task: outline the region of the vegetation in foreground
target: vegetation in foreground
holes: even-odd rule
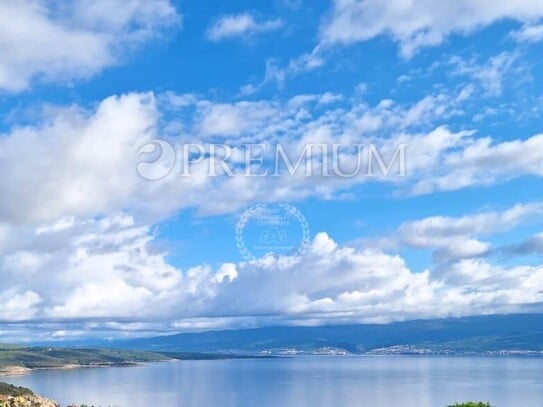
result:
[[[453,405],[447,406],[450,407],[491,407],[489,403],[477,402],[468,402],[464,403],[457,403]]]
[[[18,396],[33,395],[32,391],[26,388],[12,385],[5,383],[1,383],[0,381],[0,396]]]
[[[19,387],[4,383],[0,383],[0,407],[58,407],[58,404],[50,400],[45,399],[36,395],[30,390],[23,387]]]

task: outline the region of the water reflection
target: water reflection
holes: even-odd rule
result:
[[[452,402],[472,399],[490,401],[495,407],[538,407],[543,405],[543,360],[534,358],[456,358],[434,357],[307,357],[294,359],[166,362],[131,368],[103,368],[36,372],[26,376],[1,379],[12,383],[28,387],[65,405],[69,403],[83,403],[106,406],[111,405],[130,407],[166,406],[193,407],[352,407],[389,407],[393,406],[412,407],[443,407]]]

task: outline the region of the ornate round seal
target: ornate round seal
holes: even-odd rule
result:
[[[310,245],[310,230],[307,220],[300,210],[290,204],[256,204],[243,211],[236,225],[236,245],[240,253],[245,260],[253,260],[266,255],[302,256]]]

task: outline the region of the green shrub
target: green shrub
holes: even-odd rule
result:
[[[16,396],[31,395],[34,393],[30,390],[22,387],[19,387],[4,383],[0,383],[0,395],[11,396]]]
[[[489,403],[477,402],[468,402],[464,403],[457,403],[453,405],[447,406],[450,407],[491,407]]]

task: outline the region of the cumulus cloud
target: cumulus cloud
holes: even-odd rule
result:
[[[229,38],[254,36],[255,35],[276,30],[282,27],[283,23],[280,19],[257,21],[253,15],[249,13],[241,13],[243,14],[226,15],[221,17],[210,26],[207,31],[207,36],[210,41],[217,42]]]
[[[349,44],[374,38],[381,35],[389,36],[399,44],[403,55],[409,57],[423,47],[440,45],[450,34],[467,34],[501,20],[508,19],[526,23],[543,17],[543,4],[537,0],[521,0],[513,2],[505,0],[491,2],[465,0],[455,1],[443,1],[438,4],[430,0],[418,0],[407,2],[400,0],[387,1],[371,0],[334,0],[333,9],[321,32],[322,42],[326,44]]]
[[[5,308],[0,316],[3,320],[49,319],[126,318],[137,313],[143,316],[148,312],[145,307],[163,298],[180,283],[182,276],[176,269],[166,263],[163,254],[151,251],[148,245],[154,239],[148,227],[136,225],[132,217],[125,215],[114,217],[76,221],[61,229],[53,227],[24,235],[21,231],[16,243],[3,253],[0,269],[4,282],[0,296],[8,297],[26,312],[17,312],[13,305]],[[14,292],[19,287],[25,287],[25,291]],[[156,305],[158,314],[162,306]],[[35,309],[40,303],[40,310]]]
[[[50,2],[42,0],[37,1],[29,0],[7,0],[0,3],[0,53],[2,57],[0,61],[0,90],[13,92],[27,89],[33,81],[66,81],[89,77],[118,62],[126,48],[133,47],[155,35],[162,29],[178,22],[180,17],[169,0],[161,0],[150,2],[139,0],[88,1],[72,0],[55,6]]]
[[[0,184],[1,196],[11,196],[0,203],[0,220],[10,223],[45,222],[71,216],[84,217],[107,213],[111,210],[120,209],[137,193],[139,177],[135,171],[134,160],[138,147],[157,136],[155,128],[158,115],[152,94],[132,94],[104,99],[93,113],[77,107],[61,109],[48,119],[37,126],[17,127],[0,139],[0,168],[6,176]]]
[[[536,304],[541,300],[540,290],[543,274],[541,267],[524,266],[505,268],[496,267],[482,260],[462,260],[449,264],[448,268],[435,273],[428,270],[419,273],[411,271],[400,256],[387,254],[380,250],[367,249],[359,250],[339,245],[326,234],[322,233],[316,235],[307,254],[297,261],[290,261],[286,258],[265,257],[252,262],[239,264],[237,268],[238,277],[226,286],[220,287],[211,303],[223,310],[207,321],[233,315],[244,317],[251,316],[261,323],[256,316],[265,316],[285,322],[298,324],[334,322],[384,322],[409,319],[415,317],[442,317],[516,310],[521,309],[523,305]],[[241,308],[249,311],[240,312]]]
[[[55,337],[63,337],[62,331],[78,327],[84,331],[122,331],[126,334],[139,334],[143,331],[189,330],[231,326],[251,326],[273,322],[296,324],[335,322],[384,322],[424,317],[443,317],[518,310],[524,305],[536,304],[542,300],[540,289],[543,278],[543,268],[530,266],[504,268],[496,267],[482,260],[463,260],[450,264],[447,270],[415,272],[410,270],[402,258],[376,249],[361,250],[339,245],[323,232],[315,236],[306,254],[299,258],[284,256],[268,256],[248,262],[224,264],[215,269],[205,264],[181,271],[167,264],[164,254],[153,249],[153,236],[148,227],[135,224],[131,217],[121,215],[115,218],[76,223],[63,231],[49,231],[42,244],[47,245],[47,252],[34,243],[34,256],[48,256],[30,281],[19,274],[8,274],[3,287],[27,286],[24,291],[13,288],[2,288],[0,298],[7,298],[0,317],[5,323],[34,324],[36,330],[49,328]]]

